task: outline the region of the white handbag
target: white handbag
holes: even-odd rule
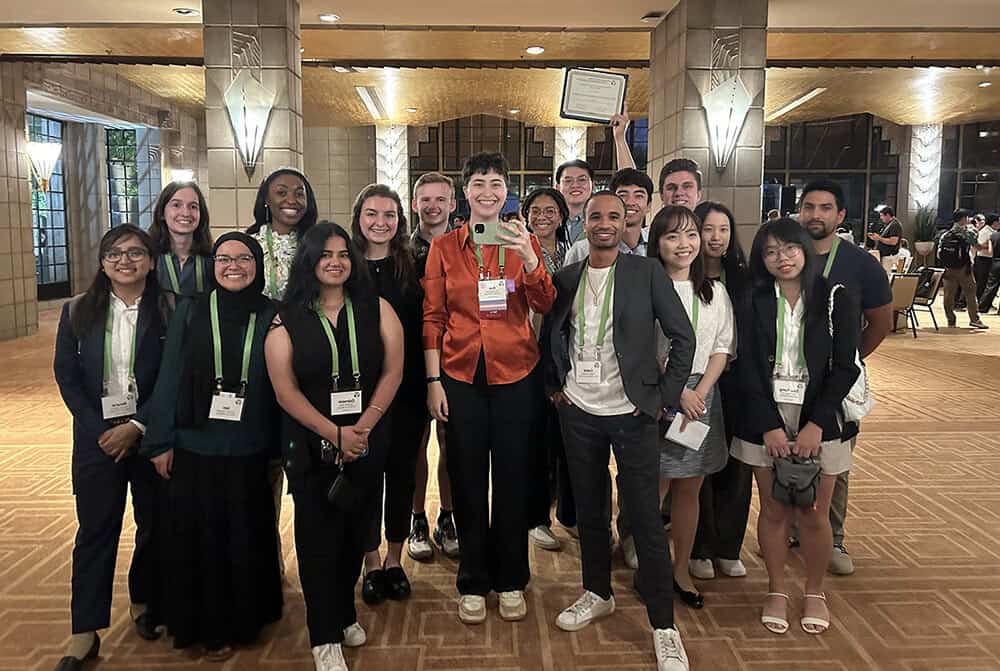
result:
[[[860,354],[855,352],[855,363],[861,371],[842,403],[841,410],[845,422],[858,422],[870,413],[875,402],[869,388],[865,365],[861,359]],[[828,325],[831,338],[831,355],[830,362],[832,367],[832,340],[834,336],[833,321],[834,298],[837,291],[845,287],[841,284],[836,284],[830,289],[828,309]]]

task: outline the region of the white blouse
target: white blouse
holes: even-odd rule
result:
[[[696,333],[696,349],[690,374],[704,374],[710,358],[713,354],[724,353],[732,360],[736,357],[737,347],[733,308],[725,287],[721,282],[713,281],[713,301],[707,304],[699,298],[698,321]],[[674,288],[681,300],[689,319],[693,319],[694,290],[691,281],[673,281]],[[665,365],[668,358],[667,338],[658,330],[658,353],[660,361]]]
[[[287,285],[290,268],[297,249],[297,234],[295,230],[283,235],[272,231],[273,257],[267,243],[266,227],[262,227],[259,231],[251,236],[258,241],[263,250],[263,264],[265,276],[265,284],[264,295],[272,299],[279,300],[283,297]],[[277,285],[272,286],[272,266],[274,270],[274,277]]]
[[[129,380],[133,373],[129,368],[133,338],[135,337],[138,319],[140,297],[133,306],[128,306],[112,292],[110,296],[109,308],[112,312],[111,365],[111,372],[110,379],[106,381],[110,395],[116,395],[123,394],[128,390]]]

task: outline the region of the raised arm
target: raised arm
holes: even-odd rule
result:
[[[627,103],[625,103],[622,114],[613,116],[609,123],[612,129],[615,142],[616,160],[619,171],[624,168],[636,168],[635,163],[630,151],[627,141],[626,135],[630,120],[628,113]]]

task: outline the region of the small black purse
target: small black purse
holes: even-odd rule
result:
[[[359,502],[361,495],[361,490],[350,478],[344,469],[344,464],[341,462],[338,473],[327,492],[327,499],[330,504],[342,512],[349,513],[355,510]]]
[[[806,508],[812,507],[815,503],[821,470],[819,461],[814,458],[803,458],[793,455],[786,457],[773,459],[773,472],[772,497],[778,502],[797,507]]]

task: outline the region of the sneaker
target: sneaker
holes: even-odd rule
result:
[[[462,595],[459,600],[459,620],[465,624],[479,624],[485,621],[486,617],[486,597],[478,595]]]
[[[506,621],[519,621],[525,618],[527,611],[527,607],[522,590],[501,592],[498,594],[499,600],[499,613],[501,618]]]
[[[407,552],[412,559],[419,561],[426,561],[432,559],[434,554],[433,548],[429,539],[429,528],[426,516],[420,516],[414,515],[411,524],[411,531],[408,539]]]
[[[654,648],[657,660],[657,671],[689,671],[689,662],[678,631],[672,628],[654,630],[653,635]]]
[[[716,563],[718,566],[719,572],[726,576],[733,577],[745,577],[747,574],[747,569],[741,560],[716,559]]]
[[[855,570],[853,562],[846,549],[843,545],[834,545],[828,567],[828,571],[835,575],[840,575],[844,576],[853,574]]]
[[[343,646],[353,648],[363,646],[367,640],[366,632],[360,623],[356,622],[344,629],[344,635]]]
[[[325,644],[311,648],[316,671],[349,671],[346,661],[343,656],[342,649],[340,644]]]
[[[989,328],[987,325],[980,320],[975,320],[977,321],[970,322],[970,327],[976,329],[985,330]]]
[[[443,516],[439,516],[433,535],[434,543],[438,545],[446,556],[451,559],[457,559],[460,555],[460,547],[452,515],[448,514]]]
[[[560,550],[561,546],[559,539],[554,536],[549,526],[539,525],[529,530],[529,539],[537,546],[543,549],[551,551],[556,551]]]
[[[613,613],[615,609],[615,603],[613,595],[605,600],[593,592],[585,591],[582,596],[557,616],[556,625],[564,631],[571,632],[578,631],[589,625],[596,619],[607,616]]]
[[[700,579],[707,580],[715,578],[715,570],[711,559],[697,559],[693,558],[689,560],[689,574]]]
[[[632,536],[627,536],[622,543],[622,547],[625,563],[627,567],[633,570],[637,570],[639,564],[634,540]]]

